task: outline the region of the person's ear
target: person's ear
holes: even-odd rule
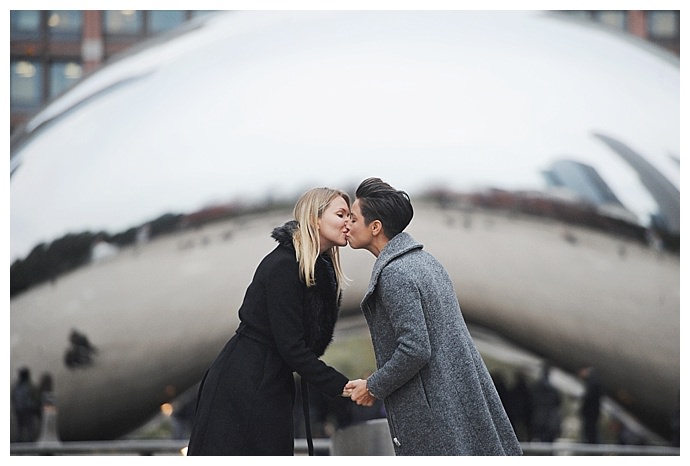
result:
[[[378,236],[383,230],[382,223],[378,220],[374,220],[370,223],[369,227],[373,236]]]

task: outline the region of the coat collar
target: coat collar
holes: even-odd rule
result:
[[[368,289],[362,301],[363,304],[374,291],[380,275],[383,270],[390,262],[412,250],[423,248],[423,244],[416,241],[412,236],[405,232],[402,232],[392,238],[383,249],[377,258],[373,267]]]
[[[298,223],[294,220],[292,220],[287,222],[281,226],[274,228],[271,234],[272,238],[282,245],[292,246],[294,244],[292,242],[294,233],[298,228]]]

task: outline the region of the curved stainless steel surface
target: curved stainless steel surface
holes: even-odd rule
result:
[[[597,364],[610,394],[660,431],[679,397],[679,307],[680,169],[679,67],[677,60],[601,29],[541,12],[241,12],[216,15],[110,64],[46,107],[12,140],[11,214],[11,289],[11,371],[28,364],[36,375],[51,370],[56,380],[63,440],[121,435],[157,409],[158,404],[195,383],[236,324],[234,315],[257,261],[272,247],[269,230],[290,215],[285,209],[301,191],[318,184],[352,189],[363,177],[379,176],[412,195],[418,211],[410,231],[446,264],[455,280],[466,319],[485,325],[569,370],[587,362]],[[345,311],[356,312],[372,260],[365,252],[344,250],[345,267],[354,284],[345,293]],[[66,367],[63,358],[72,328],[85,333],[97,348],[92,363]],[[47,259],[50,245],[93,241],[101,231],[105,240],[68,264]],[[264,213],[238,215],[255,208]]]

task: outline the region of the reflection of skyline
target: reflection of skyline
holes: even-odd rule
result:
[[[548,169],[542,172],[548,187],[557,190],[564,190],[581,200],[590,203],[603,213],[620,218],[632,223],[639,223],[639,220],[635,214],[625,207],[593,166],[573,160],[563,159],[552,162]]]
[[[680,235],[680,191],[663,174],[643,157],[620,140],[601,134],[594,135],[605,143],[631,167],[635,170],[642,184],[657,204],[658,211],[652,215],[656,221],[661,223],[657,226],[671,233]],[[674,160],[679,163],[678,159]]]
[[[657,168],[629,146],[620,140],[607,135],[596,133],[593,135],[603,142],[627,164],[635,172],[640,182],[656,204],[656,210],[649,213],[650,221],[655,228],[659,228],[670,235],[680,234],[680,191]],[[618,198],[604,179],[594,167],[579,161],[563,159],[552,162],[549,168],[541,173],[550,188],[563,188],[576,195],[581,199],[607,210],[614,215],[621,214],[630,221],[640,221]],[[679,160],[670,155],[669,159],[679,164]]]
[[[612,205],[623,207],[623,205],[611,190],[603,179],[592,166],[572,160],[563,159],[553,162],[549,168],[543,172],[544,176],[549,187],[566,188],[584,199],[596,205]]]

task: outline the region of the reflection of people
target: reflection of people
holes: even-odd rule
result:
[[[602,389],[599,380],[592,367],[584,367],[580,369],[578,376],[584,381],[585,389],[580,409],[580,413],[583,424],[583,442],[595,444],[599,442],[598,427]]]
[[[522,451],[487,369],[473,342],[462,315],[452,281],[443,266],[404,230],[412,219],[413,209],[407,194],[394,188],[377,178],[369,178],[359,185],[352,208],[349,238],[350,246],[355,249],[366,249],[376,256],[369,286],[362,302],[362,308],[371,333],[378,369],[365,380],[359,379],[348,384],[353,400],[360,405],[368,405],[379,399],[383,399],[396,455],[521,455]]]
[[[11,392],[12,402],[12,406],[16,418],[18,430],[18,442],[30,442],[35,440],[37,431],[36,427],[40,414],[40,405],[38,389],[32,382],[30,370],[26,367],[21,367],[18,372],[18,379]]]
[[[55,397],[53,379],[51,373],[42,373],[40,380],[39,389],[41,404],[43,406],[55,406],[56,402]]]
[[[66,352],[64,358],[65,363],[68,367],[73,368],[79,366],[85,366],[91,364],[93,361],[93,355],[96,351],[96,349],[85,335],[73,329],[69,337],[70,345],[69,349]]]
[[[240,324],[235,334],[227,343],[206,373],[199,389],[195,417],[187,455],[294,455],[293,401],[295,397],[294,371],[301,376],[303,395],[308,384],[331,397],[343,394],[348,378],[319,359],[331,341],[339,307],[344,274],[341,269],[338,248],[346,245],[350,202],[346,193],[326,188],[315,188],[301,196],[294,208],[295,220],[273,230],[272,236],[279,245],[259,263],[239,310]],[[309,403],[308,396],[303,396],[306,407]]]
[[[134,250],[135,254],[138,254],[143,246],[150,240],[151,232],[151,227],[149,224],[145,224],[138,229],[136,233],[136,237]]]
[[[188,438],[191,425],[193,420],[195,407],[195,398],[190,399],[182,399],[175,405],[171,416],[172,426],[172,439],[181,439]]]
[[[508,391],[508,403],[505,404],[507,413],[519,440],[527,441],[531,438],[532,428],[532,412],[533,408],[532,395],[530,388],[527,383],[525,375],[519,371],[515,376],[515,381]]]
[[[540,379],[535,385],[533,389],[533,416],[532,420],[533,426],[533,440],[543,442],[553,442],[561,433],[561,422],[562,420],[560,410],[561,402],[561,398],[560,394],[549,380],[551,367],[546,363],[542,370],[542,374]]]
[[[40,379],[39,389],[41,404],[41,427],[38,442],[59,441],[57,422],[57,406],[52,375],[49,373],[43,373]]]

